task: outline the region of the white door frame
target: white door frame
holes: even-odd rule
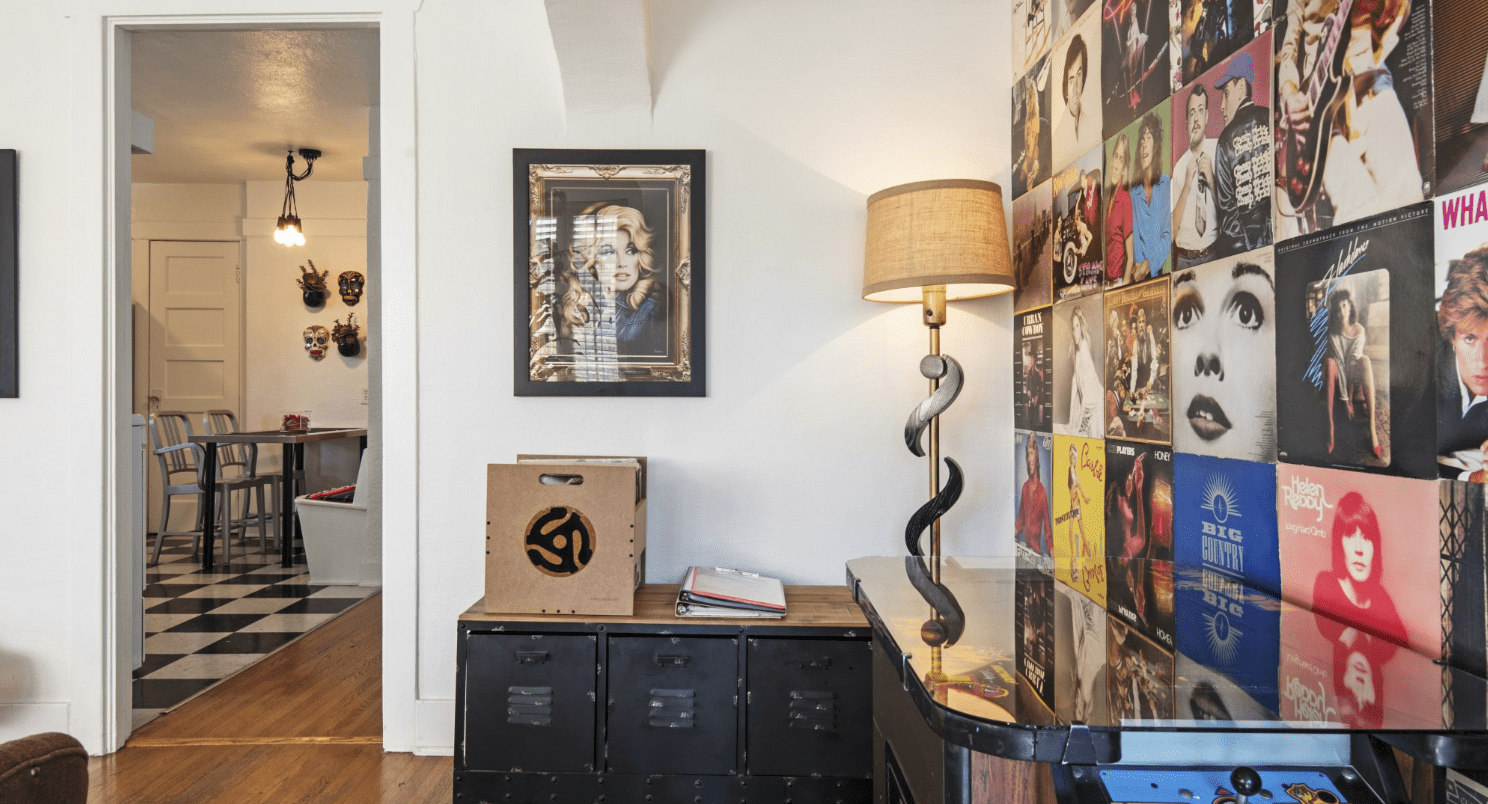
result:
[[[65,523],[72,545],[71,671],[68,729],[94,754],[117,751],[131,730],[129,636],[122,629],[133,595],[126,537],[131,531],[129,418],[132,411],[130,297],[129,31],[138,30],[196,30],[275,27],[377,27],[380,45],[382,285],[374,297],[381,306],[382,420],[400,425],[383,428],[383,741],[386,751],[411,751],[415,746],[415,705],[417,697],[417,551],[418,409],[417,374],[415,15],[419,0],[297,0],[294,12],[264,13],[262,0],[72,0],[65,4],[70,71],[69,219],[75,224],[67,269],[72,304],[101,312],[95,321],[82,317],[66,338],[65,357],[73,362],[78,416],[69,441],[69,479],[77,489],[99,489],[100,505],[74,507]]]

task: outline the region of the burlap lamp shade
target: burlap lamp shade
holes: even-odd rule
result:
[[[869,301],[907,303],[922,301],[922,288],[945,285],[947,301],[976,298],[1010,291],[1015,288],[1000,185],[991,182],[972,180],[938,180],[905,184],[879,191],[868,199],[867,237],[862,297]]]

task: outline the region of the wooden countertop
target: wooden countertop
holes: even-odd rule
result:
[[[568,615],[523,613],[489,614],[484,611],[484,597],[458,618],[466,622],[599,623],[693,624],[725,624],[745,626],[807,626],[841,628],[866,628],[868,623],[846,586],[810,585],[786,585],[787,616],[781,619],[752,618],[679,617],[674,613],[679,584],[646,584],[636,591],[634,615],[625,616],[572,614]]]

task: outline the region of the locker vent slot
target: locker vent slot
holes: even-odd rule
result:
[[[545,727],[552,725],[553,706],[552,687],[510,686],[508,690],[507,724]]]
[[[648,726],[655,728],[694,728],[696,719],[696,699],[695,691],[691,689],[651,689],[648,705]]]
[[[810,691],[794,690],[789,693],[790,698],[788,728],[801,729],[823,731],[835,731],[835,694],[830,691]]]

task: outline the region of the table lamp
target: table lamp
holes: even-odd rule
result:
[[[905,425],[905,443],[915,456],[928,457],[930,499],[912,516],[906,530],[906,545],[912,555],[924,555],[919,542],[927,526],[931,532],[929,556],[941,555],[939,518],[954,505],[963,484],[959,466],[947,457],[948,482],[942,489],[939,476],[939,416],[958,396],[964,378],[959,363],[940,351],[940,328],[946,321],[946,302],[990,296],[1015,288],[1000,185],[979,180],[938,180],[906,184],[882,190],[869,197],[862,298],[873,302],[922,303],[922,319],[929,331],[930,354],[920,361],[920,373],[929,380],[930,395],[918,405]],[[924,430],[929,429],[928,454],[921,443]]]

